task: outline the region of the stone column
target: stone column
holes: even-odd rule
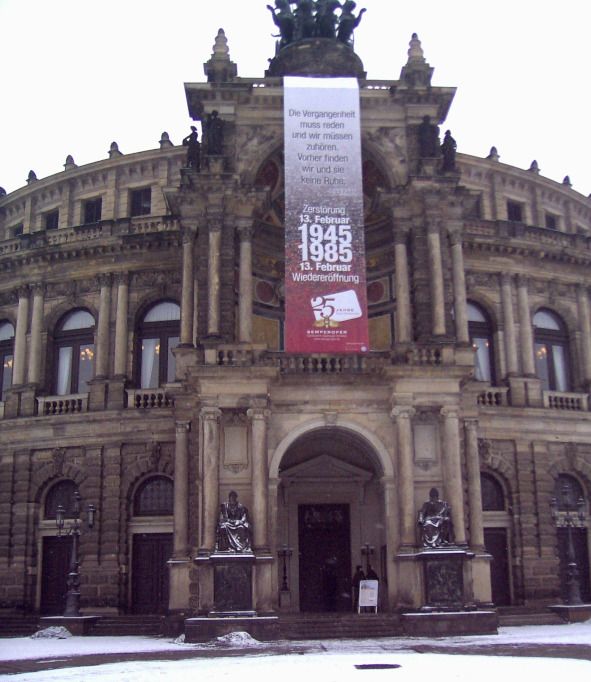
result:
[[[256,550],[269,552],[268,522],[268,502],[267,498],[268,484],[267,439],[267,420],[270,413],[267,409],[256,407],[248,410],[247,415],[250,420],[250,428],[252,463],[252,501],[253,543]]]
[[[180,345],[184,347],[192,347],[194,344],[193,327],[194,315],[193,307],[194,301],[194,255],[195,229],[184,228],[182,232],[182,242],[183,248],[182,271],[181,312],[180,333]]]
[[[470,339],[469,336],[466,293],[462,238],[460,231],[454,231],[450,233],[453,277],[454,301],[454,315],[455,319],[456,335],[458,342],[468,344]]]
[[[532,326],[532,321],[530,312],[528,290],[528,279],[524,276],[518,275],[518,296],[520,331],[520,343],[522,354],[522,362],[523,372],[525,376],[535,376],[534,350]]]
[[[505,272],[502,276],[501,292],[502,296],[502,305],[504,324],[504,330],[505,352],[507,367],[507,375],[518,375],[518,360],[516,336],[513,308],[512,276]]]
[[[201,412],[203,435],[203,501],[202,538],[201,545],[203,549],[209,552],[213,551],[215,547],[215,537],[219,512],[219,467],[220,445],[220,426],[221,410],[215,407],[204,407]]]
[[[460,445],[458,408],[454,406],[445,406],[440,410],[443,419],[444,453],[444,473],[446,486],[445,499],[451,504],[452,518],[456,543],[460,545],[466,545],[466,536],[464,514],[464,501]]]
[[[253,292],[252,259],[252,246],[253,228],[251,219],[247,219],[239,222],[238,227],[240,238],[239,294],[239,341],[242,343],[252,343],[252,314]]]
[[[116,318],[115,341],[114,375],[121,378],[125,376],[127,372],[127,355],[128,333],[128,275],[125,273],[117,275],[117,307]]]
[[[588,292],[586,287],[578,284],[577,289],[578,315],[580,322],[582,364],[584,385],[587,389],[591,381],[591,323]]]
[[[29,354],[28,367],[28,382],[31,384],[37,384],[41,381],[42,340],[44,301],[44,284],[37,283],[32,285],[33,295],[33,303]]]
[[[402,546],[413,546],[416,542],[416,516],[414,492],[414,461],[412,419],[415,413],[414,408],[407,406],[395,406],[391,412],[391,416],[395,420],[397,433],[397,451],[399,482],[399,506],[398,513],[400,520],[400,541]]]
[[[398,515],[397,506],[397,488],[395,480],[390,477],[384,477],[381,482],[383,491],[385,523],[387,564],[386,564],[388,591],[388,608],[393,611],[397,604],[397,589],[398,585],[397,572],[397,565],[392,559],[398,550],[400,543],[400,533],[396,519]]]
[[[17,317],[14,341],[13,368],[13,376],[12,380],[13,386],[18,386],[25,383],[26,340],[28,324],[29,306],[29,289],[26,285],[18,289],[18,304]]]
[[[395,276],[396,310],[395,339],[397,343],[409,343],[412,339],[412,327],[409,278],[407,246],[407,231],[396,231],[394,235],[395,247]]]
[[[477,430],[479,422],[475,419],[467,419],[464,421],[466,441],[466,450],[468,481],[468,497],[470,525],[470,544],[473,549],[483,550],[484,546],[484,538],[482,508],[480,465]]]
[[[444,284],[442,263],[441,244],[439,228],[436,222],[431,221],[428,227],[428,242],[429,264],[431,276],[432,320],[432,332],[434,336],[443,336],[446,332],[445,315]]]
[[[189,541],[188,534],[188,516],[189,512],[188,505],[189,492],[188,471],[189,456],[188,445],[190,426],[190,421],[176,421],[175,426],[174,489],[174,524],[173,555],[175,559],[187,558]]]
[[[221,266],[221,247],[222,225],[221,219],[209,219],[209,226],[208,274],[208,336],[218,336],[220,331],[220,288]]]
[[[97,331],[96,362],[95,378],[100,379],[106,378],[108,374],[109,354],[109,338],[110,316],[111,288],[111,274],[101,274],[98,278],[100,289],[100,298]]]

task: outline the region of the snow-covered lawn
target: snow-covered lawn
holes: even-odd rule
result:
[[[421,654],[412,652],[412,646],[435,644],[453,649],[460,646],[502,644],[591,644],[591,621],[581,624],[501,628],[498,636],[425,639],[328,640],[303,643],[282,643],[286,651],[295,648],[297,652],[278,655],[265,655],[270,649],[277,650],[277,644],[261,644],[243,639],[234,645],[229,641],[204,645],[176,643],[172,640],[144,637],[72,637],[65,639],[42,639],[20,638],[0,640],[0,660],[45,659],[50,666],[52,660],[97,653],[164,652],[189,652],[222,647],[245,649],[249,655],[237,657],[220,656],[212,658],[195,658],[171,661],[131,661],[76,668],[63,668],[39,672],[10,675],[8,679],[38,682],[88,680],[99,682],[136,682],[168,678],[172,681],[229,680],[236,682],[262,682],[268,680],[318,682],[363,682],[376,680],[415,681],[428,677],[437,677],[438,682],[473,680],[480,682],[535,678],[537,682],[561,679],[591,680],[591,661],[564,659],[469,655]],[[364,664],[393,664],[401,667],[388,669],[359,669],[354,666]]]

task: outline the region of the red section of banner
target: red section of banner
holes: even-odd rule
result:
[[[294,353],[362,353],[368,351],[368,338],[362,191],[358,85],[356,79],[285,78],[285,85],[286,293],[285,350]]]

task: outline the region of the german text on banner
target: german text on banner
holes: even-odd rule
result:
[[[286,304],[285,333],[285,351],[295,353],[362,353],[368,351],[368,336],[365,262],[359,92],[357,79],[351,78],[326,78],[284,77],[286,241],[285,288]]]

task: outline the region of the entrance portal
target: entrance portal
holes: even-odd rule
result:
[[[42,553],[42,568],[40,610],[42,615],[62,615],[65,608],[68,576],[72,549],[72,536],[50,536],[43,538]]]
[[[300,610],[318,612],[351,611],[351,561],[349,504],[303,504],[298,506],[299,564],[299,580]]]
[[[167,613],[169,598],[169,572],[167,562],[172,555],[173,545],[172,534],[164,533],[133,534],[132,592],[132,611],[137,614],[150,614]]]

